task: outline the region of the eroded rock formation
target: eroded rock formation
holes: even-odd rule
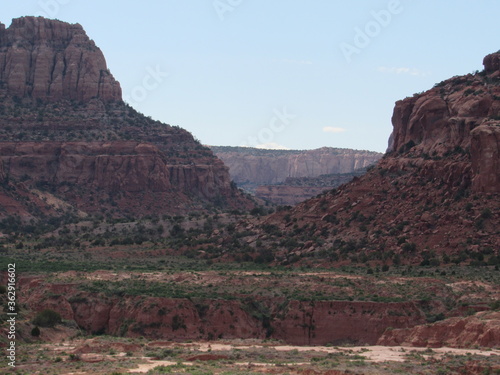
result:
[[[104,101],[121,101],[121,89],[119,84],[113,77],[107,67],[103,53],[86,34],[81,25],[77,24],[69,24],[59,21],[45,19],[41,17],[24,17],[13,20],[12,24],[7,30],[3,24],[0,28],[0,89],[6,90],[10,95],[22,98],[27,97],[48,101],[70,100],[87,101],[93,98],[98,98]]]

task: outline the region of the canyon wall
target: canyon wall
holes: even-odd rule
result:
[[[364,168],[375,163],[382,157],[382,153],[355,150],[324,147],[319,149],[302,151],[294,150],[264,150],[240,147],[211,147],[215,154],[228,166],[232,179],[241,186],[255,186],[282,183],[289,177],[317,177],[321,175],[351,173],[358,169]]]
[[[425,322],[425,315],[414,302],[392,303],[336,301],[301,301],[277,299],[253,298],[228,300],[167,298],[125,295],[120,297],[78,291],[78,286],[71,284],[49,284],[38,278],[27,279],[21,282],[25,291],[30,290],[29,294],[23,294],[23,300],[32,310],[39,311],[48,308],[59,312],[63,318],[73,320],[86,332],[135,337],[143,336],[151,339],[174,340],[206,340],[221,338],[233,339],[258,338],[274,338],[293,345],[357,344],[362,345],[374,345],[388,327],[399,328],[409,328]]]

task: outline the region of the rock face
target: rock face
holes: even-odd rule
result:
[[[388,327],[399,328],[407,328],[422,324],[425,320],[425,316],[415,303],[390,303],[331,301],[312,302],[294,301],[284,301],[280,299],[234,300],[186,299],[181,299],[135,296],[111,297],[77,290],[77,286],[70,284],[47,284],[40,280],[28,280],[21,282],[26,291],[39,290],[23,295],[23,300],[32,310],[39,311],[49,308],[59,312],[64,319],[74,320],[86,332],[134,337],[144,336],[151,339],[174,340],[187,340],[223,338],[261,338],[275,338],[294,345],[352,344],[374,345]],[[267,314],[262,314],[262,309],[267,310]]]
[[[440,347],[444,346],[451,347],[497,347],[500,343],[500,312],[481,312],[473,316],[465,318],[452,318],[429,325],[420,325],[412,328],[404,329],[398,329],[386,331],[378,341],[377,345],[398,346],[433,347]]]
[[[500,51],[497,52],[497,53],[486,56],[483,61],[483,64],[487,73],[496,75],[497,77],[500,76]]]
[[[185,130],[155,121],[138,113],[122,101],[120,86],[107,69],[103,54],[88,37],[81,26],[42,18],[25,17],[14,20],[9,28],[0,27],[0,178],[0,218],[16,214],[28,219],[42,215],[59,215],[55,209],[38,198],[40,191],[66,201],[67,207],[90,213],[113,212],[114,216],[172,213],[185,213],[215,205],[247,209],[253,204],[239,192],[231,182],[227,168],[209,149],[202,146]]]
[[[45,19],[41,17],[24,17],[14,20],[7,30],[3,24],[0,28],[0,88],[8,91],[10,95],[50,101],[68,100],[87,101],[93,98],[99,98],[104,101],[121,101],[121,89],[119,84],[113,77],[107,68],[103,53],[87,35],[80,24],[71,25],[63,22]]]
[[[218,157],[222,159],[229,168],[232,179],[243,189],[253,192],[257,197],[279,205],[294,205],[351,180],[355,176],[351,174],[377,162],[383,155],[375,152],[330,148],[326,147],[319,149],[306,151],[292,150],[267,150],[238,147],[211,147]]]
[[[494,123],[490,123],[486,122],[474,129],[471,133],[472,137],[471,144],[471,151],[472,171],[474,176],[473,181],[473,188],[477,191],[495,193],[500,191],[500,122]]]
[[[305,151],[293,150],[267,150],[239,147],[210,147],[214,152],[229,168],[231,176],[236,183],[244,187],[283,183],[287,178],[304,177],[317,177],[321,175],[351,173],[358,169],[364,168],[377,162],[383,155],[376,152],[330,148],[326,147],[314,150]]]
[[[500,192],[500,185],[494,176],[500,173],[498,162],[498,129],[500,125],[500,71],[499,67],[500,53],[485,56],[484,61],[485,70],[480,74],[457,77],[444,81],[425,93],[397,102],[392,120],[394,127],[393,135],[394,139],[393,150],[403,152],[412,149],[422,155],[433,156],[460,151],[470,151],[473,166],[474,190],[493,192]]]
[[[183,209],[182,203],[190,204],[183,192],[197,190],[201,199],[205,198],[209,199],[216,191],[231,195],[231,187],[224,175],[215,175],[226,169],[217,170],[211,163],[212,159],[198,160],[198,164],[187,167],[183,165],[171,165],[168,157],[153,144],[130,141],[117,141],[113,142],[25,142],[21,143],[5,142],[0,143],[0,164],[6,167],[6,172],[13,180],[29,180],[39,189],[45,189],[64,197],[71,202],[75,202],[78,209],[93,212],[103,203],[98,203],[106,194],[118,202],[133,208],[135,204],[133,196],[141,193],[143,210],[151,209],[154,213],[160,209],[177,211]],[[89,194],[95,198],[90,200],[82,199],[79,193]]]
[[[352,173],[325,175],[318,176],[318,177],[286,178],[284,182],[276,185],[270,185],[258,186],[255,192],[257,197],[278,205],[295,205],[308,199],[328,191],[349,182],[354,178],[365,174],[367,170],[358,170]]]

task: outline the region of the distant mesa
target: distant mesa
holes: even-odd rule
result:
[[[279,205],[294,205],[320,193],[350,181],[353,177],[362,175],[364,169],[378,161],[384,155],[376,152],[326,147],[314,150],[267,150],[245,147],[219,147],[211,146],[212,151],[228,166],[231,177],[240,187],[253,193],[258,197]]]

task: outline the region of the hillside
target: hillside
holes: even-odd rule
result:
[[[71,216],[102,215],[117,217],[134,217],[149,214],[179,214],[214,208],[249,208],[254,205],[238,191],[231,181],[226,167],[210,150],[200,144],[185,130],[155,121],[139,113],[122,101],[120,85],[108,70],[103,53],[87,35],[80,25],[33,17],[14,19],[9,29],[0,23],[0,219],[13,215],[26,219],[66,214]]]
[[[484,71],[443,81],[430,90],[397,102],[392,119],[394,129],[392,148],[379,163],[366,174],[341,187],[298,205],[292,209],[281,211],[257,221],[242,224],[243,233],[252,230],[252,235],[239,239],[246,255],[252,247],[254,254],[281,264],[333,264],[395,265],[406,263],[426,265],[455,264],[500,265],[499,251],[500,247],[499,224],[500,210],[500,52],[484,57]],[[238,254],[226,254],[230,259]]]

